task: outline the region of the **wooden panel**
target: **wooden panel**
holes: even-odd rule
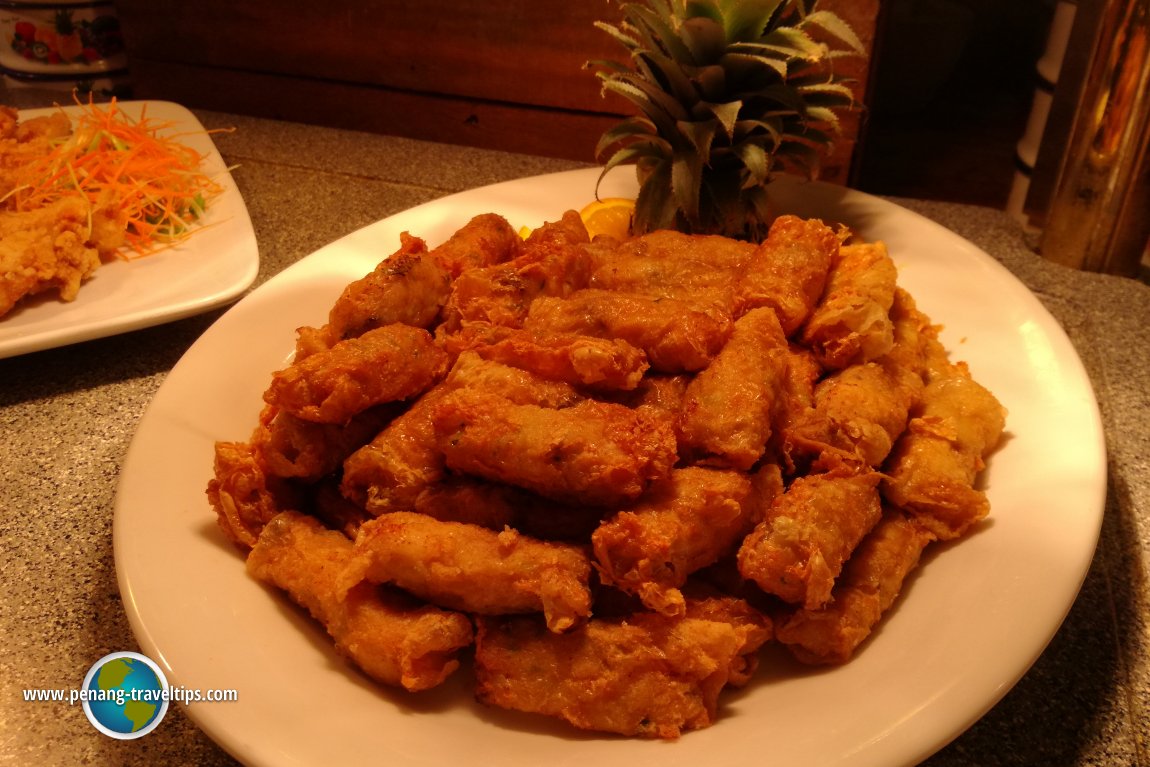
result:
[[[205,109],[435,141],[591,162],[598,137],[617,121],[618,117],[451,97],[268,74],[230,71],[162,62],[142,62],[133,75],[135,95],[140,98],[171,100]]]
[[[230,68],[483,99],[593,111],[605,111],[597,79],[582,66],[588,59],[618,56],[617,46],[608,35],[593,26],[594,20],[618,17],[618,6],[603,0],[568,2],[528,0],[483,0],[474,3],[451,0],[236,0],[117,0],[118,12],[130,54],[142,60]]]
[[[138,97],[170,99],[191,106],[594,162],[593,148],[600,134],[633,109],[621,97],[602,98],[598,79],[583,66],[587,60],[620,58],[625,52],[611,37],[594,26],[594,20],[618,20],[620,3],[607,0],[490,0],[463,2],[454,0],[208,0],[189,3],[172,0],[116,0]],[[823,5],[845,17],[871,45],[879,0],[824,0]],[[844,134],[824,168],[823,177],[837,182],[847,179],[860,116],[858,112],[846,116]],[[859,94],[865,93],[866,61],[844,62],[860,81]]]

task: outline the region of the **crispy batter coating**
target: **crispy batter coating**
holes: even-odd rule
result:
[[[776,623],[776,636],[800,661],[810,664],[839,664],[847,661],[898,597],[906,577],[917,567],[922,552],[935,536],[911,518],[895,510],[887,510],[882,519],[862,542],[847,564],[834,590],[832,600],[821,608],[799,609]]]
[[[542,612],[551,631],[566,631],[590,615],[590,561],[581,546],[535,540],[509,528],[498,532],[466,523],[442,521],[414,512],[393,512],[362,524],[356,539],[356,575],[376,583],[390,583],[438,605],[477,614],[509,614]]]
[[[818,220],[807,220],[789,215],[781,215],[773,222],[767,236],[747,264],[739,282],[737,312],[741,314],[755,308],[769,307],[775,310],[785,334],[789,337],[808,317],[823,293],[832,261],[839,249],[840,237],[830,228]]]
[[[740,472],[697,467],[675,469],[666,479],[657,480],[635,505],[612,516],[596,529],[591,539],[601,578],[606,583],[639,596],[646,608],[669,615],[684,615],[685,603],[680,590],[690,573],[708,565],[733,548],[753,526],[750,510],[751,480]]]
[[[815,352],[824,366],[831,369],[841,369],[850,365],[873,360],[889,352],[894,344],[893,329],[890,313],[896,288],[897,270],[882,242],[843,245],[832,263],[823,297],[811,314],[802,330],[802,341]]]
[[[518,404],[536,404],[549,407],[566,407],[584,398],[567,383],[547,380],[521,369],[480,358],[475,352],[465,351],[459,355],[444,381],[419,399],[405,412],[396,418],[367,444],[348,457],[344,464],[342,490],[347,497],[377,515],[389,511],[419,509],[420,495],[446,478],[446,466],[437,442],[431,416],[437,402],[451,391],[460,388],[473,388],[496,393]],[[426,497],[423,503],[436,503],[439,497]]]
[[[449,394],[437,403],[432,414],[438,444],[450,469],[521,487],[557,500],[605,506],[619,505],[636,499],[645,489],[650,480],[666,475],[677,458],[675,438],[670,425],[622,405],[586,400],[561,410],[517,403],[493,393],[464,389]]]
[[[729,623],[695,619],[676,619],[645,612],[626,619],[594,619],[566,634],[552,634],[537,620],[529,618],[479,618],[475,662],[478,700],[489,705],[561,718],[578,728],[649,738],[675,739],[684,731],[706,727],[715,720],[718,695],[730,677],[732,665],[739,665],[741,638]]]
[[[207,488],[207,495],[220,527],[226,537],[239,547],[246,549],[254,545],[265,524],[280,512],[298,508],[301,502],[292,486],[279,479],[266,474],[251,445],[245,443],[220,441],[214,445],[214,471]]]
[[[403,324],[392,324],[372,330],[336,345],[330,349],[312,354],[276,373],[264,395],[265,402],[304,420],[330,424],[345,423],[355,415],[375,405],[414,398],[440,380],[448,368],[448,358],[428,331]]]
[[[922,394],[923,384],[919,374],[885,360],[851,366],[827,377],[815,387],[813,407],[787,431],[786,440],[789,452],[831,464],[841,462],[862,467],[877,467],[881,465],[906,427],[910,411]]]
[[[329,311],[328,323],[322,330],[325,346],[331,346],[343,340],[353,338],[373,329],[397,323],[428,329],[434,323],[450,292],[450,274],[428,251],[424,241],[405,232],[400,235],[400,247],[395,253],[381,261],[372,272],[348,285]]]
[[[951,375],[935,379],[924,390],[920,405],[891,455],[883,488],[884,497],[893,504],[913,514],[941,540],[958,538],[989,513],[989,503],[984,492],[974,487],[975,480],[985,466],[985,456],[997,446],[1005,425],[1006,410],[990,392],[971,378],[964,368],[954,367]]]
[[[799,477],[770,506],[763,521],[744,540],[738,552],[738,564],[741,574],[767,592],[775,595],[787,602],[814,609],[829,601],[834,582],[852,551],[882,516],[881,504],[877,487],[881,476],[877,472],[863,474],[818,474]]]
[[[687,388],[677,425],[679,441],[696,459],[705,463],[747,471],[763,456],[772,431],[772,418],[784,387],[789,354],[787,341],[774,309],[760,308],[749,312],[736,322],[730,339],[708,367],[696,375]]]
[[[284,590],[327,629],[338,651],[371,677],[383,683],[414,691],[435,687],[459,667],[458,652],[472,643],[472,630],[467,616],[420,604],[408,596],[361,581],[347,589],[343,576],[353,558],[353,543],[340,533],[325,529],[316,519],[287,511],[270,520],[246,561],[251,576]]]
[[[689,582],[683,591],[686,601],[686,617],[730,624],[739,638],[738,659],[733,663],[728,684],[735,687],[742,687],[750,680],[757,669],[759,661],[757,652],[774,637],[773,623],[770,617],[750,604],[747,600],[717,591],[714,587],[696,582]]]
[[[586,285],[588,277],[588,259],[582,247],[588,242],[586,230],[576,212],[569,211],[558,221],[546,223],[534,231],[523,244],[520,255],[508,262],[485,268],[464,270],[455,280],[444,312],[444,328],[454,333],[466,321],[482,321],[515,327],[521,326],[531,303],[537,296],[565,296]]]
[[[431,258],[454,279],[467,270],[488,267],[508,261],[516,257],[520,252],[522,241],[518,234],[506,219],[494,212],[476,215],[440,245],[431,250]]]
[[[467,349],[475,351],[482,358],[521,368],[547,379],[563,381],[574,386],[582,386],[601,391],[636,389],[649,366],[643,351],[620,339],[607,339],[573,333],[555,334],[538,334],[520,329],[477,322],[463,324],[460,332],[446,337],[443,344],[450,354]]]
[[[573,333],[624,340],[644,351],[653,370],[668,373],[694,372],[706,367],[727,341],[732,327],[730,315],[710,303],[695,304],[681,300],[596,289],[583,289],[564,297],[539,297],[531,304],[524,327],[539,333]]]
[[[304,420],[269,405],[262,411],[259,425],[253,433],[250,441],[263,467],[269,475],[314,482],[336,471],[347,457],[370,440],[398,412],[388,404],[367,409],[353,416],[346,424],[323,424]]]

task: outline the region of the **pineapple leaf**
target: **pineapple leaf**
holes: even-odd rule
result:
[[[628,34],[622,28],[604,22],[596,21],[594,26],[610,35],[617,42],[629,51],[634,51],[640,47],[640,41]]]
[[[821,61],[829,51],[829,47],[817,42],[801,29],[788,27],[779,27],[764,36],[761,43],[764,48],[782,53],[790,57],[802,59],[809,61]]]
[[[646,73],[647,78],[656,82],[678,102],[684,106],[690,104],[698,99],[696,88],[683,69],[671,59],[648,50],[635,56],[636,66]]]
[[[773,51],[765,51],[770,54],[765,56],[761,46],[754,46],[760,49],[756,51],[750,50],[751,44],[738,43],[729,47],[723,58],[728,61],[724,68],[730,69],[733,63],[743,63],[758,67],[765,67],[777,74],[781,80],[787,77],[787,62]]]
[[[636,85],[635,78],[628,76],[609,79],[605,79],[603,87],[605,91],[613,92],[632,102],[657,125],[660,134],[667,134],[675,131],[675,121],[687,118],[681,106],[665,93],[654,88],[650,83]]]
[[[748,173],[747,177],[741,188],[746,189],[765,183],[769,177],[770,165],[770,154],[757,144],[747,142],[739,145],[735,151]]]
[[[719,0],[728,41],[756,41],[763,33],[784,0]]]
[[[654,169],[641,186],[636,200],[633,223],[633,231],[638,234],[646,233],[657,229],[672,228],[675,217],[675,208],[671,200],[671,187],[670,183],[671,167],[669,162],[661,162]]]
[[[716,120],[702,122],[696,121],[679,123],[679,132],[688,140],[692,152],[700,158],[705,158],[710,156],[711,147],[719,125]]]
[[[724,20],[722,11],[716,3],[712,0],[686,0],[684,3],[683,18],[688,20],[697,19],[708,19],[714,22],[721,27]]]
[[[632,144],[618,151],[609,158],[600,174],[596,187],[596,195],[599,184],[609,171],[620,165],[649,158],[660,161],[667,156],[663,147],[658,142],[642,142]]]
[[[815,26],[842,42],[846,43],[854,53],[865,56],[865,47],[861,40],[850,26],[837,15],[830,11],[822,10],[816,10],[806,15],[802,22],[802,26]]]
[[[703,175],[703,162],[700,153],[693,151],[676,153],[671,164],[671,190],[675,205],[691,226],[697,225],[699,217],[700,187],[698,181]]]
[[[733,136],[734,128],[743,104],[742,100],[725,103],[700,102],[699,107],[714,116],[725,132],[729,140]]]
[[[635,116],[625,119],[608,130],[601,136],[595,149],[595,158],[603,157],[609,148],[618,144],[638,140],[661,141],[658,137],[655,125],[649,119],[639,116]]]
[[[647,44],[647,51],[657,50],[663,52],[673,61],[687,61],[690,57],[690,53],[675,31],[670,7],[666,4],[656,5],[656,0],[647,0],[653,7],[649,8],[635,4],[628,4],[624,7],[631,25],[642,35]]]

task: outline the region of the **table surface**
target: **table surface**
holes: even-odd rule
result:
[[[0,361],[0,564],[5,589],[0,602],[0,764],[174,764],[227,765],[235,763],[174,705],[160,728],[138,741],[117,741],[99,734],[88,723],[80,706],[23,702],[23,688],[73,688],[93,661],[112,651],[137,650],[117,589],[112,543],[112,507],[120,466],[144,409],[180,356],[223,311],[108,338]],[[925,764],[934,767],[958,765],[1150,765],[1150,389],[1150,286],[1138,280],[1077,272],[1044,261],[1030,250],[1020,226],[1000,210],[897,198],[896,202],[943,224],[999,260],[1035,293],[1064,327],[1090,374],[1101,407],[1108,452],[1108,492],[1099,546],[1078,598],[1043,656],[990,712]],[[215,139],[248,205],[262,256],[256,286],[294,262],[351,231],[423,202],[488,183],[581,167],[579,163],[199,111],[195,112],[207,128],[235,127]],[[44,93],[0,90],[0,102],[29,108],[50,103]]]

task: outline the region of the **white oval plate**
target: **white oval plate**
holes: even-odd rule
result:
[[[900,282],[943,330],[943,341],[1009,409],[1008,435],[984,476],[992,505],[991,520],[963,541],[932,549],[879,630],[848,665],[831,669],[807,670],[772,650],[749,689],[724,693],[718,723],[672,743],[638,741],[580,733],[542,718],[485,709],[473,701],[465,672],[438,690],[416,695],[380,689],[336,657],[324,632],[287,601],[248,578],[240,556],[217,531],[204,491],[212,472],[213,441],[246,439],[254,425],[268,377],[289,359],[297,326],[321,323],[341,289],[396,249],[401,230],[438,243],[478,212],[498,211],[514,225],[537,225],[591,199],[598,170],[589,169],[514,181],[445,197],[368,226],[304,258],[240,301],[202,335],[168,376],[140,424],[123,469],[115,511],[114,546],[123,600],[141,648],[160,663],[172,684],[194,689],[236,689],[239,702],[193,704],[187,712],[204,731],[240,760],[252,765],[625,765],[631,767],[743,762],[768,755],[772,765],[912,765],[945,745],[992,707],[1030,667],[1061,624],[1086,574],[1099,534],[1105,489],[1105,454],[1097,405],[1082,364],[1063,331],[1031,292],[990,256],[934,222],[875,197],[823,184],[780,182],[774,187],[785,210],[847,223],[867,238],[885,240],[900,269]],[[616,173],[601,188],[602,195],[634,195],[633,179]]]
[[[180,141],[205,156],[200,169],[224,187],[222,193],[212,202],[193,235],[177,244],[146,257],[106,262],[82,285],[75,300],[63,303],[51,292],[26,300],[0,319],[0,358],[46,349],[117,334],[188,317],[226,304],[238,298],[254,281],[260,262],[254,230],[242,196],[208,133],[194,115],[180,104],[158,101],[124,101],[117,104],[125,114],[138,119],[143,111],[155,123],[172,123],[160,135],[178,135]],[[20,120],[52,113],[56,108],[21,110]],[[74,117],[81,108],[69,105],[60,109]]]

